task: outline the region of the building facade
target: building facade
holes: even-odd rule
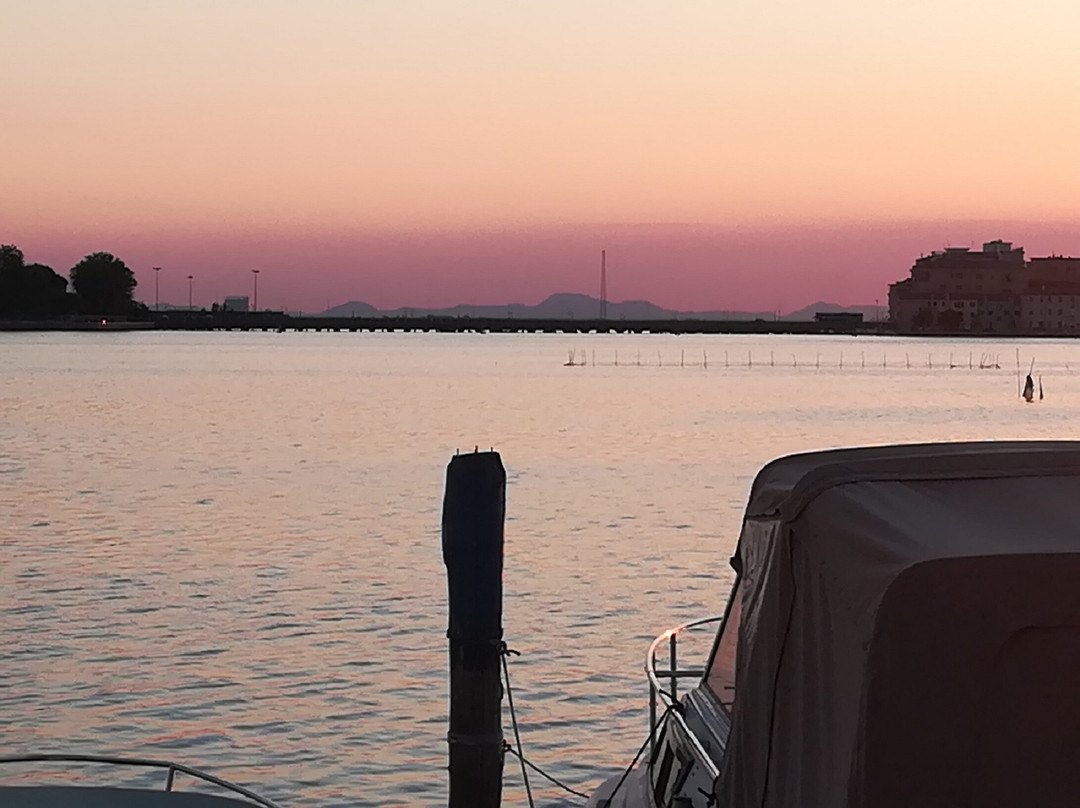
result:
[[[1025,259],[1023,248],[1001,240],[983,243],[981,251],[952,247],[920,257],[911,268],[909,277],[889,286],[889,319],[900,332],[1041,333],[1080,334],[1080,258],[1053,256]]]

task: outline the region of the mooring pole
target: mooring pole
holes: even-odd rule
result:
[[[499,454],[494,451],[455,455],[447,467],[442,523],[442,549],[448,577],[450,698],[448,743],[449,749],[449,808],[499,808],[504,755],[501,716],[502,575],[506,476]]]

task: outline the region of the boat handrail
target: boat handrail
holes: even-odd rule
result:
[[[0,756],[0,764],[52,762],[87,763],[96,763],[114,765],[137,766],[167,769],[164,790],[168,792],[173,790],[175,776],[178,772],[217,786],[227,791],[233,792],[264,808],[282,808],[278,804],[244,787],[182,763],[157,759],[81,754],[45,753],[21,755]]]
[[[694,756],[706,770],[714,783],[719,775],[719,769],[695,734],[687,724],[679,708],[678,693],[678,679],[692,677],[700,679],[706,673],[702,668],[678,668],[678,637],[682,632],[723,621],[723,614],[691,621],[667,630],[655,638],[650,646],[646,657],[645,668],[649,684],[650,731],[649,740],[649,770],[655,757],[656,732],[658,728],[657,705],[657,695],[666,704],[665,714],[670,714],[670,719],[676,722],[689,742]],[[664,642],[668,647],[668,669],[656,670],[657,652]],[[661,679],[668,679],[668,690],[663,689]]]

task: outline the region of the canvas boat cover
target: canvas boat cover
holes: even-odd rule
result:
[[[1080,805],[1080,442],[992,442],[878,447],[813,453],[783,458],[764,467],[754,483],[734,562],[741,574],[742,609],[732,727],[716,788],[717,804],[725,808],[904,808]]]

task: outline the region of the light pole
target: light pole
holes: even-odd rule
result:
[[[252,269],[251,271],[253,275],[253,302],[252,311],[258,311],[257,301],[257,289],[258,287],[257,282],[260,269]]]
[[[187,277],[189,284],[189,311],[193,309],[193,275],[188,275]]]
[[[162,268],[158,266],[152,268],[155,274],[155,310],[159,310],[159,274]]]

